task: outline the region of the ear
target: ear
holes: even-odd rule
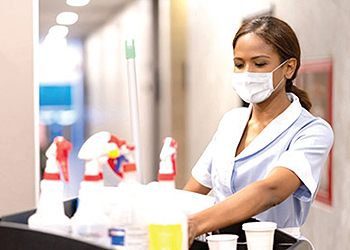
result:
[[[291,79],[296,69],[297,64],[297,60],[295,58],[291,58],[286,62],[285,66],[286,70],[285,73],[285,78],[287,79]]]

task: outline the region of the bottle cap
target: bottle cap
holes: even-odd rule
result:
[[[86,181],[98,181],[102,180],[101,175],[99,174],[97,175],[84,175],[83,180]]]
[[[175,174],[165,174],[159,173],[158,176],[158,181],[174,181],[175,179]]]
[[[136,171],[136,164],[134,163],[124,163],[123,166],[123,171],[125,172],[129,172]]]
[[[50,173],[44,172],[43,177],[44,180],[60,180],[60,174],[58,173]]]
[[[86,181],[99,181],[103,179],[102,173],[99,170],[99,162],[97,159],[93,159],[91,160],[87,160],[85,164],[85,170],[83,180]]]

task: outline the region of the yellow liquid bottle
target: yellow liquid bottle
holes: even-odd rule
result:
[[[183,244],[183,238],[182,225],[180,224],[168,225],[164,225],[150,224],[149,227],[149,250],[182,250]]]

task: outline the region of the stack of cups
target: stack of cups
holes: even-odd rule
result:
[[[206,237],[209,247],[210,250],[236,250],[237,248],[237,242],[238,236],[233,234],[219,234],[215,235],[211,235]]]
[[[273,250],[274,234],[275,230],[277,226],[277,224],[273,222],[250,222],[248,223],[243,224],[243,229],[245,232],[246,237],[247,241],[248,250]]]

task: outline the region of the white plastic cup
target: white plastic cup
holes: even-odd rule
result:
[[[275,229],[277,228],[277,224],[274,222],[251,222],[247,223],[245,223],[242,227],[245,232],[246,237],[247,241],[248,250],[272,250],[273,248],[274,236]]]
[[[211,235],[206,237],[209,247],[210,250],[236,250],[237,248],[237,242],[238,236],[233,234],[219,234],[215,235]]]

